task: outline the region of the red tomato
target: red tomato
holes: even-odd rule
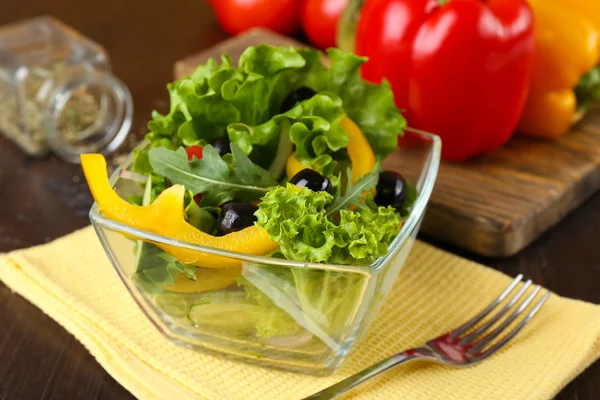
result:
[[[348,0],[306,0],[303,5],[302,10],[302,26],[307,36],[311,42],[318,47],[324,49],[336,46],[336,39],[338,22],[341,15],[347,5]]]
[[[301,0],[207,0],[212,7],[221,26],[231,35],[236,35],[249,29],[255,27],[263,27],[287,35],[293,34],[297,31],[300,21],[300,14]]]
[[[188,161],[192,161],[194,156],[197,158],[201,159],[203,155],[203,150],[201,146],[195,145],[194,146],[190,146],[185,149],[187,154],[188,160]]]

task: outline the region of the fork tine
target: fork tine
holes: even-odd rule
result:
[[[511,309],[514,305],[522,296],[528,288],[532,283],[532,280],[528,280],[510,301],[497,313],[491,319],[471,333],[461,339],[460,344],[463,345],[472,343],[475,340],[484,332],[486,331],[492,326]]]
[[[480,361],[488,357],[498,351],[520,332],[520,331],[536,314],[547,300],[551,293],[548,289],[543,297],[535,305],[528,315],[511,331],[506,335],[497,343],[478,356],[477,357],[477,361]]]
[[[454,330],[450,336],[450,337],[455,338],[463,334],[474,326],[478,323],[490,313],[499,303],[503,301],[522,279],[524,275],[519,274],[505,290],[486,308],[479,314],[477,315],[469,321]]]
[[[494,339],[502,333],[525,309],[530,304],[541,289],[540,285],[536,285],[531,293],[525,300],[507,319],[502,322],[502,324],[488,335],[478,341],[476,345],[469,350],[470,354],[478,353]]]

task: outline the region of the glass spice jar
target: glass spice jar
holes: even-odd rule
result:
[[[0,28],[0,131],[30,155],[39,156],[51,151],[67,161],[77,163],[81,153],[92,152],[111,153],[121,145],[130,130],[133,112],[133,105],[131,95],[127,87],[111,73],[109,58],[105,49],[52,17],[39,17]]]

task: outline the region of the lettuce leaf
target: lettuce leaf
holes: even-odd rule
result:
[[[274,160],[279,136],[288,132],[297,148],[297,158],[304,163],[316,163],[324,168],[331,163],[335,152],[347,146],[347,139],[338,123],[345,113],[361,128],[378,158],[383,159],[396,148],[397,138],[405,126],[405,120],[395,106],[388,82],[377,85],[361,80],[359,69],[366,59],[334,49],[328,51],[332,67],[328,68],[321,63],[322,53],[316,50],[287,47],[274,47],[265,44],[247,48],[240,58],[237,68],[226,54],[222,56],[220,66],[213,58],[202,65],[191,75],[169,84],[170,110],[166,116],[156,112],[148,125],[150,132],[147,136],[153,147],[165,146],[170,149],[197,144],[204,145],[225,134],[247,155],[262,167],[268,168]],[[306,85],[317,92],[317,96],[303,102],[292,110],[282,113],[280,109],[284,99],[291,91]]]
[[[243,287],[246,292],[247,300],[257,306],[254,316],[256,320],[256,336],[266,338],[282,335],[292,335],[299,332],[301,328],[291,316],[279,307],[267,296],[241,275],[238,279],[238,285]]]
[[[389,83],[385,78],[381,84],[375,84],[362,80],[360,73],[360,67],[368,59],[335,48],[327,49],[331,67],[327,69],[321,62],[321,53],[310,49],[299,49],[298,51],[306,61],[301,73],[295,75],[295,87],[308,86],[318,93],[325,91],[334,93],[341,98],[344,110],[347,114],[362,130],[378,159],[382,160],[397,149],[397,137],[403,134],[403,130],[406,126],[406,121],[395,105],[392,91]]]
[[[376,207],[371,196],[367,196],[361,208],[353,211],[347,208],[364,197],[363,192],[377,183],[377,172],[373,172],[346,190],[345,197],[336,192],[336,199],[326,192],[314,192],[305,187],[300,189],[290,184],[271,188],[263,198],[256,213],[258,225],[266,229],[270,238],[279,244],[278,252],[286,258],[298,261],[353,265],[368,265],[388,253],[388,247],[401,228],[401,216],[393,207]],[[337,351],[342,342],[349,322],[357,312],[367,281],[364,275],[349,271],[337,271],[302,268],[285,268],[260,265],[246,265],[243,272],[245,288],[259,306],[255,315],[263,317],[257,328],[266,336],[281,334],[282,326],[283,317],[273,317],[282,313],[319,338],[326,345]],[[339,222],[334,221],[334,217],[339,218]]]
[[[254,299],[257,308],[254,314],[257,319],[257,332],[263,337],[294,334],[294,327],[298,330],[302,327],[319,338],[326,345],[333,349],[338,350],[350,321],[356,314],[368,281],[365,275],[346,271],[319,270],[306,268],[293,268],[248,264],[244,267],[243,276],[237,280],[245,287],[249,298]]]
[[[387,248],[401,228],[401,218],[393,207],[364,207],[356,211],[344,209],[340,210],[340,224],[333,222],[326,213],[335,198],[326,192],[314,192],[306,188],[298,189],[288,183],[286,187],[279,186],[271,188],[263,198],[256,213],[257,224],[267,230],[269,237],[280,245],[279,251],[288,259],[311,262],[321,262],[337,264],[368,265],[387,253]]]

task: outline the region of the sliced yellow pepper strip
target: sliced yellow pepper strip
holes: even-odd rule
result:
[[[307,166],[301,163],[295,158],[293,154],[291,154],[288,158],[286,162],[286,174],[289,180],[299,172],[303,170],[308,168],[312,169],[312,167],[311,166]]]
[[[184,242],[231,251],[254,255],[262,255],[270,253],[278,247],[277,243],[269,239],[268,234],[264,228],[257,226],[252,226],[239,231],[218,237],[210,235],[199,230],[186,222],[184,216],[184,200],[185,188],[181,185],[175,185],[163,191],[150,206],[136,206],[125,201],[114,191],[109,182],[104,157],[99,154],[83,154],[80,159],[84,173],[92,194],[102,213],[108,218],[138,229],[165,236]],[[226,257],[209,254],[196,250],[181,248],[176,246],[159,243],[153,243],[158,247],[177,258],[182,263],[211,268],[231,268],[240,266],[240,261]]]
[[[349,157],[351,161],[352,180],[354,184],[363,176],[371,172],[376,162],[375,156],[366,138],[358,126],[347,116],[340,121],[341,126],[348,135],[348,144],[347,149]],[[312,168],[301,163],[292,154],[288,159],[286,165],[286,175],[290,179],[303,169]]]
[[[348,154],[352,164],[352,178],[353,184],[357,182],[359,178],[371,172],[376,163],[376,159],[371,147],[363,133],[357,125],[350,118],[346,117],[341,120],[340,125],[347,133],[349,138],[349,142],[347,148]]]
[[[197,293],[223,289],[236,283],[238,277],[241,273],[241,268],[237,267],[225,268],[197,269],[195,281],[189,279],[182,274],[178,275],[173,285],[165,286],[165,289],[173,292],[184,293]]]

